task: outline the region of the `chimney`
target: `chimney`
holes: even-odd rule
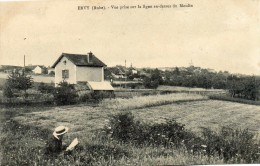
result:
[[[91,58],[92,54],[91,50],[87,55],[88,64],[89,63],[90,63]]]

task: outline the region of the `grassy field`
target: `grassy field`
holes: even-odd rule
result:
[[[132,112],[135,117],[142,122],[148,124],[163,123],[168,119],[174,118],[179,122],[186,125],[186,128],[194,132],[199,132],[202,127],[211,127],[216,129],[222,126],[228,126],[237,128],[248,128],[256,133],[259,132],[260,116],[260,108],[256,106],[242,104],[222,101],[209,100],[203,96],[183,94],[167,94],[169,95],[146,96],[130,99],[119,100],[119,99],[106,100],[96,107],[92,107],[85,105],[54,107],[33,107],[11,108],[0,108],[1,118],[1,122],[7,121],[5,125],[10,123],[10,117],[15,120],[14,127],[5,129],[1,136],[4,155],[4,161],[12,165],[83,165],[87,163],[90,165],[142,165],[193,164],[223,164],[224,161],[215,156],[207,157],[202,154],[196,155],[191,155],[184,149],[167,149],[163,147],[154,147],[150,146],[138,147],[127,144],[118,143],[116,140],[105,140],[96,132],[105,127],[111,116],[127,110]],[[47,134],[51,134],[54,128],[59,125],[64,125],[70,128],[69,133],[66,135],[65,140],[71,140],[77,136],[83,149],[81,152],[75,152],[73,158],[66,158],[59,156],[55,159],[45,158],[41,152],[44,147],[44,142]],[[240,164],[244,161],[236,161]]]
[[[139,109],[135,109],[131,111],[140,121],[147,123],[163,123],[168,119],[176,119],[179,123],[185,124],[186,128],[194,132],[200,132],[201,128],[209,127],[213,129],[217,129],[223,126],[228,126],[234,128],[239,128],[243,129],[248,128],[252,131],[260,134],[260,107],[256,106],[223,101],[207,100],[205,101],[199,101],[175,103],[165,105]],[[50,110],[42,112],[33,112],[14,118],[22,124],[27,124],[40,127],[46,129],[52,129],[56,126],[61,125],[65,125],[72,129],[70,133],[77,136],[83,131],[87,133],[102,128],[106,123],[109,116],[114,115],[125,109],[127,103],[122,102],[125,104],[119,108],[114,107],[111,109],[106,108],[110,106],[110,104],[99,107],[93,107],[81,105],[79,106],[65,106],[60,108],[56,107]],[[132,102],[127,108],[132,108]]]
[[[139,119],[148,123],[162,123],[169,119],[175,118],[179,123],[185,124],[186,128],[191,130],[195,132],[200,132],[200,129],[208,127],[215,129],[219,128],[222,126],[228,126],[232,128],[239,128],[243,129],[248,128],[252,131],[260,134],[260,107],[258,106],[229,102],[225,101],[208,100],[206,101],[198,101],[167,105],[149,108],[137,109],[132,111]]]

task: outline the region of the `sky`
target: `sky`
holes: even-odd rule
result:
[[[63,52],[68,53],[81,54],[85,54],[91,51],[108,66],[124,65],[126,60],[127,67],[131,64],[135,67],[176,67],[189,66],[191,62],[196,66],[235,73],[260,75],[260,0],[184,0],[162,0],[158,1],[154,0],[143,0],[139,1],[127,0],[123,1],[117,0],[105,0],[49,1],[0,2],[0,64],[5,65],[23,65],[23,57],[26,56],[26,65],[30,64],[51,66]],[[179,5],[180,3],[193,5],[193,7],[185,8],[144,9],[144,8],[117,10],[111,9],[111,5],[119,6],[128,5],[136,6],[137,5]],[[106,6],[106,10],[78,10],[78,6]]]

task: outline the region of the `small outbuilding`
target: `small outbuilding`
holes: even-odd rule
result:
[[[60,56],[52,66],[52,68],[55,68],[55,85],[57,86],[60,82],[65,81],[71,84],[84,84],[88,85],[91,90],[99,89],[102,90],[114,90],[112,86],[111,86],[109,82],[108,83],[104,81],[104,67],[106,67],[106,64],[104,63],[99,59],[91,52],[87,53],[89,54],[78,54],[62,53]]]

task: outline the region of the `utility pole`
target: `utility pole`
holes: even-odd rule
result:
[[[126,73],[127,70],[126,65],[126,59],[125,61],[125,89],[126,87],[127,78]]]
[[[24,56],[24,62],[23,73],[21,74],[25,75],[25,54]]]
[[[25,75],[25,54],[24,57],[24,64],[23,75]],[[26,37],[22,40],[26,40],[27,38]]]

